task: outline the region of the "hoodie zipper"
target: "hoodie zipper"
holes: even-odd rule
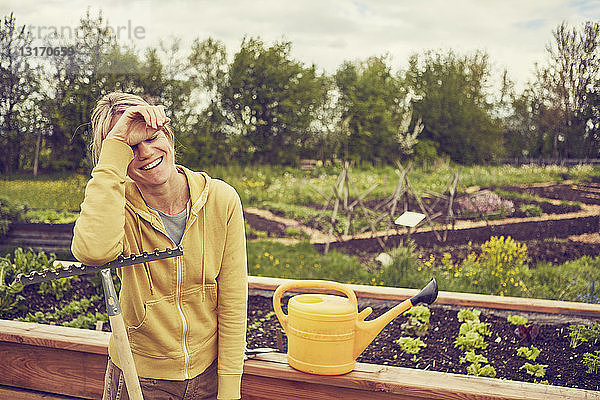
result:
[[[184,375],[185,379],[189,379],[189,354],[187,349],[186,340],[188,328],[187,322],[182,310],[181,303],[181,285],[182,277],[181,260],[181,256],[177,256],[177,279],[176,298],[176,302],[177,308],[181,318],[183,326],[182,339],[182,344],[184,356]]]
[[[189,380],[189,353],[187,348],[186,341],[188,330],[188,324],[182,309],[181,302],[182,273],[181,256],[176,256],[176,270],[177,274],[176,283],[176,306],[182,322],[183,327],[182,338],[182,345],[184,356],[184,378]],[[151,223],[154,229],[164,234],[175,248],[176,245],[167,234],[153,224]],[[195,220],[188,223],[182,236],[180,244],[185,236],[185,235]],[[190,218],[191,211],[191,207],[188,216]]]

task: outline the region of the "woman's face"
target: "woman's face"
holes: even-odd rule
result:
[[[132,146],[134,158],[130,163],[127,170],[127,175],[140,186],[152,186],[161,185],[177,174],[174,159],[174,150],[172,144],[167,135],[163,130],[157,130],[146,125],[143,121],[139,121],[134,125],[134,129],[139,130],[140,133],[144,132],[148,139],[141,142],[136,145]],[[111,130],[120,116],[116,114],[111,122]]]

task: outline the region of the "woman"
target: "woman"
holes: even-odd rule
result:
[[[77,259],[86,265],[101,265],[120,256],[182,245],[183,256],[150,262],[120,269],[118,273],[121,280],[120,303],[136,367],[145,399],[240,399],[240,386],[244,355],[247,302],[247,277],[245,235],[242,208],[238,195],[232,187],[201,172],[193,172],[175,163],[173,134],[162,106],[151,106],[139,96],[121,93],[112,93],[101,98],[92,114],[93,145],[92,150],[96,164],[86,188],[80,216],[75,225],[71,251]],[[109,344],[109,360],[105,383],[104,399],[127,399],[127,394],[112,338]]]

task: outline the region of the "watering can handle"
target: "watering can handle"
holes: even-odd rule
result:
[[[343,293],[347,296],[354,308],[357,308],[357,299],[353,290],[346,285],[336,282],[321,280],[292,280],[281,285],[277,288],[273,296],[273,303],[274,311],[285,332],[287,329],[287,315],[283,313],[281,306],[281,297],[284,292],[291,289],[304,288],[311,288],[331,290],[335,290]]]

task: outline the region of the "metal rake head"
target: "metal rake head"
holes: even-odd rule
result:
[[[16,278],[24,285],[28,285],[46,281],[68,277],[78,275],[95,273],[105,269],[123,267],[182,255],[183,251],[181,247],[170,248],[160,251],[158,249],[151,253],[145,252],[138,254],[132,254],[126,257],[120,256],[116,259],[110,262],[100,266],[88,266],[83,264],[79,265],[72,264],[65,267],[60,267],[53,270],[47,269],[40,271],[34,271],[26,275],[20,273]]]

